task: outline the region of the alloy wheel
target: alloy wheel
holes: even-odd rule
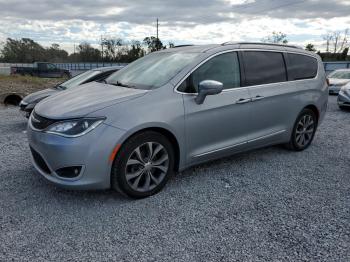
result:
[[[297,125],[295,133],[295,140],[298,146],[300,147],[304,147],[310,143],[313,137],[314,132],[315,128],[315,123],[313,118],[311,115],[305,114],[307,115],[302,116],[300,120]]]
[[[163,181],[168,171],[169,167],[169,156],[164,146],[157,142],[147,142],[137,147],[130,155],[126,164],[125,170],[125,174],[128,185],[134,190],[140,192],[147,192],[152,190]]]

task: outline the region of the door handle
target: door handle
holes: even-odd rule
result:
[[[265,98],[264,96],[257,95],[257,96],[252,98],[251,100],[252,102],[261,100]]]
[[[246,103],[251,102],[251,101],[250,97],[249,99],[246,99],[242,98],[238,100],[237,99],[236,104],[242,104]]]

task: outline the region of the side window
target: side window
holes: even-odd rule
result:
[[[178,87],[178,91],[188,93],[196,93],[198,90],[198,86],[201,81],[206,80],[215,80],[223,83],[224,89],[228,89],[238,87],[240,87],[240,70],[238,57],[237,52],[231,52],[216,56],[211,59],[202,65],[197,69]]]
[[[288,66],[288,70],[289,80],[297,80],[308,79],[316,77],[318,68],[318,64],[317,59],[313,58],[309,56],[288,53],[288,59],[289,61]]]
[[[245,71],[246,83],[247,86],[255,85],[259,85],[272,83],[283,82],[287,81],[287,77],[285,64],[283,54],[278,52],[258,51],[244,51],[243,54]]]
[[[47,66],[49,70],[53,70],[56,69],[56,66],[52,64],[47,64]]]

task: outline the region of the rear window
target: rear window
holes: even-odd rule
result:
[[[289,80],[297,80],[308,79],[316,77],[317,73],[318,65],[317,59],[314,58],[309,56],[288,53],[289,62],[288,66],[288,70]]]
[[[241,54],[243,54],[245,71],[246,83],[247,86],[255,85],[259,85],[272,83],[283,82],[287,81],[287,77],[285,64],[283,54],[278,52],[258,51],[246,51]]]

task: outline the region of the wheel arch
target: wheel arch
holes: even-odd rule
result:
[[[120,145],[121,147],[128,140],[132,137],[138,134],[148,131],[153,131],[159,133],[163,135],[169,140],[173,147],[174,151],[175,159],[174,168],[177,172],[178,171],[180,166],[180,145],[178,140],[175,134],[168,129],[163,127],[155,126],[151,127],[144,127],[139,129],[132,132],[126,137],[125,138]]]
[[[308,109],[312,110],[315,114],[316,116],[317,124],[318,124],[320,116],[320,113],[318,109],[315,105],[311,104],[310,104],[305,107],[304,108],[304,109]]]

